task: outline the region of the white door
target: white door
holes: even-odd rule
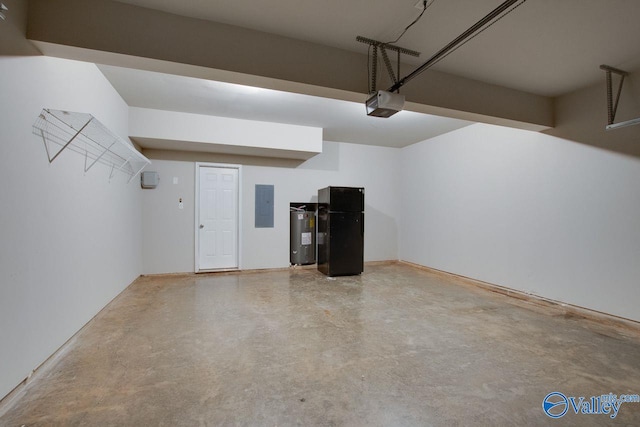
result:
[[[198,261],[197,270],[235,269],[239,267],[238,262],[238,168],[226,168],[199,166],[199,201],[197,229],[198,251]]]

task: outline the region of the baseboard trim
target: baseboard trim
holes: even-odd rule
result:
[[[636,333],[640,333],[640,322],[615,315],[595,310],[548,298],[484,281],[479,280],[453,273],[402,260],[398,260],[399,263],[450,279],[455,279],[457,283],[462,283],[470,286],[506,296],[539,306],[553,308],[561,311],[576,318],[581,318],[595,322],[622,328],[630,330]]]
[[[194,272],[161,273],[144,274],[140,277],[153,277],[157,278],[164,277],[182,277],[214,275],[227,275],[246,274],[297,270],[317,270],[317,264],[309,264],[307,265],[292,265],[285,267],[270,267],[254,269],[241,269],[217,270]],[[363,264],[366,266],[371,266],[398,264],[399,260],[380,260],[378,261],[368,261]]]
[[[108,308],[107,307],[120,298],[128,288],[138,280],[140,276],[137,277],[108,302],[90,319],[78,330],[56,350],[41,363],[35,367],[32,371],[5,396],[0,397],[0,416],[2,416],[10,406],[14,399],[18,398],[25,390],[28,385],[42,372],[60,358],[77,338],[80,333]]]

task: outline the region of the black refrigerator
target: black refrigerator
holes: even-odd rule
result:
[[[328,276],[336,276],[357,275],[363,272],[364,234],[364,188],[352,187],[326,187],[318,191],[317,243],[318,241],[317,264],[318,270]]]

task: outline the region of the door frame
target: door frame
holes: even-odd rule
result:
[[[194,214],[195,257],[194,264],[194,273],[218,271],[234,271],[242,269],[242,260],[241,256],[242,252],[241,248],[242,236],[242,166],[238,164],[229,164],[200,162],[195,162],[195,194],[194,201],[195,205]],[[238,173],[237,212],[237,216],[236,220],[237,224],[236,247],[238,264],[238,268],[222,269],[200,269],[199,262],[199,223],[200,193],[200,167],[208,167],[230,169],[236,169]]]

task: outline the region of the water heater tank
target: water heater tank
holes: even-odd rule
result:
[[[303,211],[292,211],[290,214],[290,263],[293,265],[304,265],[316,263],[316,244],[315,221],[315,212]]]

